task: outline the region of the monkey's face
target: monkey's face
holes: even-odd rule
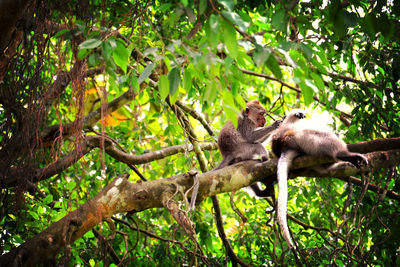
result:
[[[287,114],[285,119],[285,123],[293,123],[298,121],[299,120],[306,118],[306,112],[304,110],[300,109],[293,109],[293,110],[288,113],[290,114]]]
[[[257,127],[264,127],[264,126],[266,122],[265,116],[266,112],[265,109],[253,108],[251,108],[247,110],[247,115],[251,120]]]
[[[297,111],[299,112],[294,113],[294,117],[295,115],[298,119],[302,119],[306,118],[306,116],[305,112],[301,111]]]
[[[251,101],[246,104],[246,108],[245,113],[250,120],[257,126],[255,127],[264,127],[266,120],[265,118],[266,112],[265,108],[260,104],[258,100],[254,100],[252,101]]]
[[[265,115],[265,111],[263,110],[264,111],[259,111],[257,115],[257,123],[256,123],[258,127],[264,127],[264,126],[266,122]]]

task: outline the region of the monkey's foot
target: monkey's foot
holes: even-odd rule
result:
[[[262,155],[261,158],[261,162],[263,162],[269,160],[269,155]]]
[[[337,155],[337,158],[343,160],[343,161],[347,161],[353,164],[355,167],[360,168],[365,165],[368,165],[368,159],[364,156],[361,154],[353,153],[355,154],[346,155],[340,156],[342,155]]]

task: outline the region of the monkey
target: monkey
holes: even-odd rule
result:
[[[278,129],[271,133],[270,140],[272,152],[279,158],[277,168],[278,190],[277,212],[278,222],[285,240],[289,247],[293,249],[293,243],[290,236],[287,221],[287,204],[288,194],[287,181],[289,168],[294,158],[301,155],[320,156],[330,156],[336,161],[340,160],[349,162],[358,168],[369,163],[367,158],[361,154],[349,152],[345,142],[340,139],[330,131],[315,123],[308,123],[310,120],[303,120],[307,117],[305,111],[300,109],[294,109],[287,115]]]
[[[282,121],[283,120],[277,120],[271,125],[264,127],[266,121],[265,117],[266,109],[262,106],[258,100],[253,100],[246,103],[246,107],[239,115],[237,128],[235,128],[232,122],[228,122],[221,130],[218,137],[218,144],[219,150],[223,158],[222,162],[213,170],[220,169],[224,167],[241,161],[250,160],[258,160],[265,161],[269,159],[269,155],[268,152],[262,144],[269,137],[270,133],[277,129]],[[261,190],[257,184],[254,184],[250,186],[254,192],[258,197],[266,197],[271,195],[271,190],[273,190],[273,185],[266,184],[266,189]]]

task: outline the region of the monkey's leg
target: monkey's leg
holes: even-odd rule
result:
[[[351,163],[358,168],[359,168],[364,165],[368,165],[368,161],[366,157],[361,154],[348,152],[346,151],[342,151],[344,152],[338,152],[336,156],[337,158],[341,160],[350,162]]]
[[[215,168],[212,170],[217,170],[222,168],[231,164],[230,162],[234,159],[231,158],[233,157],[228,156],[224,157],[220,164]]]
[[[265,184],[266,188],[265,189],[261,189],[258,185],[259,184],[254,184],[250,185],[250,186],[255,194],[256,196],[264,198],[265,197],[269,197],[274,196],[274,189],[273,182],[272,182],[268,184]]]

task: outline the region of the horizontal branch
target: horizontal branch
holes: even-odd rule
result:
[[[84,138],[76,148],[65,156],[43,168],[37,170],[32,173],[32,177],[23,177],[33,182],[37,182],[45,180],[67,169],[92,150],[101,147],[101,141],[103,137],[96,135],[91,135]],[[112,141],[104,137],[104,149],[107,154],[119,161],[129,164],[135,165],[142,164],[162,159],[166,157],[181,153],[188,151],[193,151],[193,147],[190,145],[177,145],[164,148],[156,151],[150,152],[140,155],[133,155],[124,152],[116,148],[112,142]],[[19,174],[17,169],[13,169],[1,183],[1,188],[6,188],[15,186],[21,177]],[[203,150],[213,150],[217,149],[217,143],[207,142],[205,143],[200,143],[200,148]]]
[[[400,149],[400,137],[393,137],[395,138],[378,139],[350,144],[347,145],[349,151],[361,153],[367,153],[375,151],[385,151],[389,150]]]
[[[142,164],[157,160],[162,159],[169,156],[188,151],[190,152],[193,151],[193,147],[190,145],[176,145],[164,148],[156,151],[150,152],[140,155],[133,155],[122,151],[116,148],[110,141],[105,144],[105,152],[117,160],[129,164]],[[217,149],[217,144],[213,142],[207,142],[199,144],[202,150],[213,150]]]
[[[115,179],[96,196],[80,207],[49,227],[44,231],[8,253],[0,257],[0,266],[6,266],[18,263],[32,265],[45,262],[47,259],[55,257],[66,245],[73,242],[104,220],[108,220],[114,214],[126,212],[139,212],[151,208],[162,208],[169,196],[174,196],[174,202],[184,197],[180,192],[186,192],[193,184],[193,178],[188,174],[182,174],[171,177],[153,181],[132,183],[127,179],[129,175],[124,174]],[[221,193],[234,191],[266,178],[273,179],[276,172],[277,158],[264,162],[246,161],[214,171],[198,174],[199,189],[197,198],[199,202],[207,197],[216,195]],[[393,151],[377,152],[366,154],[370,162],[370,167],[375,170],[400,164],[400,150]],[[328,158],[304,156],[294,160],[292,170],[297,175],[302,175],[308,171],[309,167],[331,162],[333,160]],[[329,174],[334,174],[338,177],[352,176],[364,171],[346,164]]]

